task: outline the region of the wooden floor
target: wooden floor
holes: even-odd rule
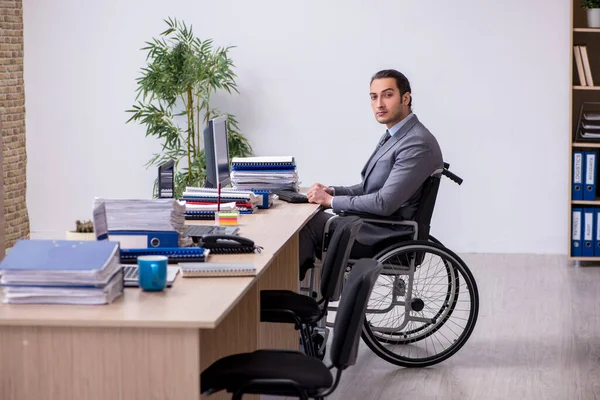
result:
[[[361,343],[357,364],[343,373],[340,386],[328,399],[462,399],[558,399],[600,399],[600,265],[571,266],[565,256],[525,255],[470,255],[461,255],[472,271],[479,287],[480,301],[479,319],[471,338],[457,354],[440,364],[424,369],[407,369],[394,366],[380,359]]]

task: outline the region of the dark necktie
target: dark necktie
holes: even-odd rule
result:
[[[384,136],[382,138],[377,147],[377,151],[378,150],[388,141],[391,136],[388,130],[386,130],[386,132]]]
[[[388,130],[387,129],[385,134],[381,139],[373,153],[371,155],[364,167],[361,173],[362,173],[363,177],[364,177],[365,172],[367,169],[372,160],[375,155],[380,149],[389,139],[391,136]]]

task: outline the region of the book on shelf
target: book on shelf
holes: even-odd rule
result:
[[[574,45],[574,54],[577,73],[580,85],[584,87],[593,87],[594,85],[589,58],[588,56],[587,45]]]
[[[587,86],[585,75],[583,67],[583,63],[580,48],[581,47],[576,45],[575,47],[574,45],[574,54],[577,72],[580,86]]]

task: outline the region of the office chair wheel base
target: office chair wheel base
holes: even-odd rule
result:
[[[365,317],[362,334],[363,340],[372,351],[385,360],[393,364],[405,367],[425,367],[439,363],[455,354],[466,342],[474,329],[478,315],[479,301],[477,285],[468,267],[458,256],[442,245],[426,241],[412,241],[392,246],[374,257],[382,264],[384,269],[391,271],[397,268],[397,275],[389,274],[380,276],[372,293]],[[401,276],[406,285],[406,296],[399,298],[393,295],[394,290],[388,286],[398,281],[397,276]]]

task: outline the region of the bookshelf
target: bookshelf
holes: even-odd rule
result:
[[[570,49],[571,65],[570,70],[571,84],[570,97],[569,184],[569,260],[577,262],[590,262],[594,265],[600,265],[600,246],[597,251],[595,241],[597,230],[595,222],[592,240],[593,254],[575,254],[572,244],[574,224],[574,209],[581,209],[581,218],[585,221],[585,211],[593,211],[594,219],[600,212],[600,178],[596,181],[597,194],[584,200],[574,199],[572,191],[574,176],[574,153],[582,152],[582,166],[588,161],[586,154],[591,152],[596,153],[595,159],[596,165],[596,178],[600,167],[600,139],[585,139],[578,135],[582,105],[586,103],[586,111],[593,106],[593,112],[597,112],[595,107],[588,103],[599,103],[596,109],[600,110],[600,28],[589,28],[587,23],[586,10],[581,8],[579,0],[571,0]],[[580,226],[582,249],[585,245],[584,232],[586,226],[583,222]],[[590,77],[593,82],[590,86]]]

